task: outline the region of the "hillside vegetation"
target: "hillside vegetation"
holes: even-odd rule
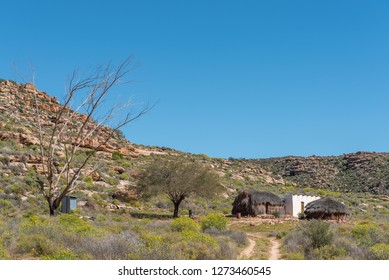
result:
[[[46,203],[36,184],[35,171],[41,172],[37,133],[31,100],[34,95],[42,100],[41,113],[43,128],[50,127],[59,104],[58,100],[39,90],[33,85],[0,80],[0,259],[175,259],[236,259],[248,243],[246,233],[254,230],[263,231],[270,236],[276,236],[286,243],[284,248],[292,254],[285,253],[284,258],[385,258],[388,251],[389,237],[384,233],[388,228],[389,206],[389,154],[361,152],[339,156],[325,157],[290,157],[266,159],[225,159],[211,158],[204,154],[194,155],[163,147],[149,147],[130,143],[119,131],[92,157],[85,169],[89,169],[97,164],[101,167],[81,182],[71,194],[77,197],[78,209],[73,213],[50,218],[47,214]],[[345,204],[350,210],[349,225],[331,226],[331,240],[322,246],[312,245],[310,239],[299,238],[305,234],[296,221],[282,225],[276,224],[267,226],[234,225],[234,218],[225,219],[222,215],[230,215],[232,202],[239,191],[245,189],[265,190],[280,194],[299,194],[329,196]],[[195,220],[183,218],[172,220],[173,204],[166,195],[157,192],[146,199],[140,198],[137,189],[139,180],[147,166],[157,158],[170,159],[184,158],[209,168],[219,175],[223,190],[215,197],[189,195],[180,205],[179,216],[187,216],[190,208],[195,214]],[[81,158],[90,152],[90,143],[85,143],[75,155]],[[331,244],[344,245],[345,251],[335,253]],[[58,152],[58,165],[63,164],[64,153]],[[84,119],[82,114],[76,114],[75,123]],[[355,248],[364,248],[360,252]],[[351,236],[346,232],[354,232]]]

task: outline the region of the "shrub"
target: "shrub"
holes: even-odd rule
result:
[[[281,215],[280,212],[275,212],[271,214],[276,218],[280,218]]]
[[[233,241],[239,245],[246,245],[248,241],[248,238],[246,233],[241,231],[228,231],[227,236],[233,240]]]
[[[305,216],[304,212],[299,212],[298,215],[298,219],[300,219],[300,220],[305,218]]]
[[[186,231],[192,231],[196,232],[200,230],[200,225],[192,219],[188,217],[183,216],[183,217],[176,218],[176,219],[172,221],[170,226],[172,231],[176,231],[181,232],[185,230]]]
[[[330,244],[333,238],[333,234],[330,228],[330,225],[324,222],[315,220],[313,221],[308,221],[302,223],[285,236],[285,247],[289,253],[299,253],[304,254],[305,259],[310,259],[315,257],[313,253],[314,250]]]
[[[34,226],[43,226],[46,224],[46,220],[43,218],[39,216],[33,214],[25,217],[22,221],[22,227],[26,228],[30,228]]]
[[[109,234],[108,236],[96,237],[89,236],[82,239],[82,240],[73,250],[79,254],[89,256],[89,258],[96,260],[108,260],[127,259],[131,253],[135,255],[133,257],[134,259],[142,243],[136,234],[131,232],[124,232],[120,234]]]
[[[104,181],[110,185],[115,186],[117,186],[119,184],[119,180],[115,177],[106,177],[105,176]]]
[[[381,260],[389,260],[389,244],[379,243],[371,247],[370,246],[371,255],[372,259]]]
[[[3,242],[0,238],[0,260],[8,259],[7,258],[7,256],[5,248],[3,246]]]
[[[15,210],[16,209],[11,201],[4,199],[0,199],[0,213],[6,214]]]
[[[94,228],[84,220],[74,215],[70,214],[64,214],[59,217],[60,224],[67,230],[69,231],[78,233],[83,235],[87,235],[93,232]]]
[[[341,259],[345,259],[348,254],[345,248],[336,246],[335,244],[329,244],[331,245],[327,245],[314,249],[312,255],[313,259],[320,260],[330,260]]]
[[[174,244],[175,256],[181,259],[196,260],[216,259],[219,247],[215,239],[208,235],[197,231],[184,230],[179,233],[179,241]]]
[[[223,230],[226,229],[227,225],[227,218],[220,214],[209,214],[201,220],[201,226],[202,230],[205,230],[213,227],[219,230]]]
[[[159,208],[164,209],[170,208],[169,204],[167,202],[161,201],[157,201],[159,202],[156,202],[155,206]]]
[[[288,260],[304,260],[304,255],[301,253],[291,253],[287,255],[286,258]]]
[[[77,255],[73,253],[69,250],[64,250],[55,253],[51,255],[47,255],[42,257],[41,259],[44,260],[77,260],[79,259]]]
[[[320,221],[316,220],[314,221],[310,221],[310,222],[306,224],[306,226],[303,231],[305,236],[309,237],[311,247],[313,248],[317,248],[330,244],[332,240],[333,236],[333,234],[330,229],[330,224]]]
[[[0,162],[7,166],[8,166],[10,162],[10,158],[6,156],[4,157],[0,157]]]
[[[89,176],[84,179],[84,183],[88,186],[92,186],[93,188],[93,178],[90,176]]]
[[[366,246],[371,246],[378,241],[379,237],[379,230],[377,226],[373,224],[369,223],[365,224],[361,224],[354,227],[351,231],[352,236],[355,238],[358,244]]]
[[[111,159],[114,160],[119,160],[123,159],[123,155],[121,153],[114,151],[112,154],[112,155]]]
[[[236,259],[238,256],[238,251],[236,244],[235,244],[232,242],[227,240],[227,241],[220,240],[218,243],[220,248],[217,254],[216,258],[219,260],[227,260]]]
[[[274,230],[276,231],[272,231],[269,235],[271,237],[275,237],[277,239],[282,239],[287,233],[286,231],[282,231]]]
[[[342,248],[347,251],[347,257],[351,259],[362,260],[362,259],[366,259],[369,252],[368,251],[364,246],[359,246],[351,236],[347,234],[346,235],[342,234],[338,234],[334,236],[333,244],[337,247]]]
[[[326,191],[321,189],[319,189],[318,191],[317,189],[317,194],[320,196],[324,196],[326,193]]]
[[[36,257],[55,254],[57,252],[59,245],[54,244],[53,241],[42,233],[34,233],[32,234],[21,234],[16,244],[16,253],[26,254],[30,254]]]
[[[217,247],[217,243],[214,238],[213,239],[210,235],[206,234],[196,231],[186,230],[184,230],[180,232],[180,236],[182,237],[184,241],[191,241],[189,242],[197,241],[206,243],[206,244],[216,248]]]
[[[123,173],[119,175],[120,180],[129,180],[130,178],[129,174],[125,173]]]

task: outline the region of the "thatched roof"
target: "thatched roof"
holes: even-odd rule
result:
[[[245,214],[258,214],[255,206],[263,204],[263,205],[267,204],[275,206],[280,206],[284,204],[281,198],[274,194],[269,192],[262,192],[251,190],[247,190],[249,191],[244,191],[238,194],[233,203],[232,214],[240,213]]]
[[[278,196],[274,194],[269,192],[249,191],[248,191],[254,204],[264,204],[268,203],[272,205],[283,205],[283,203],[282,199]]]
[[[346,206],[345,205],[341,203],[326,197],[318,200],[313,201],[307,204],[305,210],[305,214],[323,213],[330,214],[348,214],[348,210]]]

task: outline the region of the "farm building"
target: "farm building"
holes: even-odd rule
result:
[[[348,210],[345,205],[329,198],[321,198],[323,199],[316,200],[307,204],[304,212],[307,218],[310,219],[312,218],[317,219],[338,220],[339,221],[345,220],[348,214]]]
[[[285,195],[279,196],[283,199],[285,207],[285,214],[291,216],[298,217],[300,213],[304,213],[305,209],[305,206],[309,203],[316,200],[320,199],[320,197],[316,196],[297,195],[293,195],[289,194],[290,195]]]
[[[239,213],[244,216],[254,216],[262,214],[273,214],[277,213],[280,214],[284,214],[284,204],[281,198],[274,194],[269,192],[262,192],[251,190],[247,190],[249,191],[244,191],[238,194],[233,203],[232,215],[236,215]]]

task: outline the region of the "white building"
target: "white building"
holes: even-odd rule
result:
[[[299,213],[304,213],[305,207],[308,203],[317,200],[321,198],[316,196],[296,195],[280,195],[280,197],[284,200],[285,206],[285,213],[286,215],[290,215],[296,217],[298,217]]]

